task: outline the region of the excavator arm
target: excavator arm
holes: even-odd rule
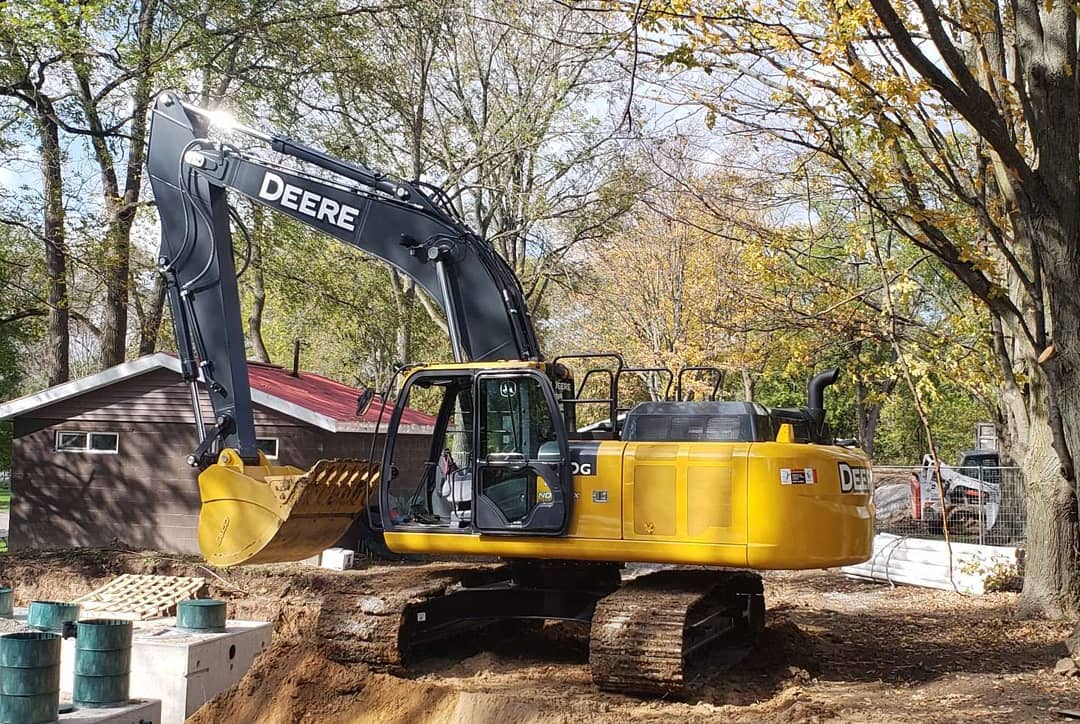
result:
[[[183,375],[192,386],[201,373],[215,413],[215,422],[203,436],[192,464],[199,464],[216,438],[236,450],[245,462],[258,461],[230,225],[228,194],[230,190],[389,263],[424,289],[444,311],[456,362],[540,358],[538,343],[519,281],[495,250],[457,218],[443,193],[433,187],[401,181],[334,157],[285,137],[238,126],[232,128],[260,147],[327,173],[327,178],[266,160],[208,136],[218,114],[185,104],[174,92],[161,93],[152,109],[147,165],[163,232],[159,262],[165,274]]]
[[[444,193],[432,186],[392,178],[281,136],[228,124],[246,140],[246,149],[210,137],[211,127],[223,125],[220,115],[188,104],[175,93],[166,91],[157,97],[151,113],[147,166],[161,223],[160,267],[165,276],[182,373],[191,393],[200,440],[188,463],[203,469],[198,478],[202,503],[198,532],[200,547],[210,563],[225,564],[302,560],[334,544],[366,506],[379,477],[378,465],[362,460],[320,461],[310,470],[271,465],[257,450],[230,223],[229,192],[236,193],[357,248],[395,267],[425,290],[445,313],[455,361],[540,360],[539,346],[520,284],[504,260],[457,216]],[[214,413],[213,423],[206,426],[200,414],[199,380],[205,385]],[[281,164],[260,157],[272,152],[283,160]]]

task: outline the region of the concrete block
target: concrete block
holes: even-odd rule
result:
[[[246,621],[228,621],[225,633],[190,633],[174,629],[175,618],[134,622],[130,692],[133,697],[152,697],[161,701],[160,721],[164,724],[180,724],[207,701],[236,684],[248,670],[258,654],[270,645],[272,629],[269,623]],[[70,692],[73,684],[74,656],[74,639],[63,641],[61,656],[61,692]]]
[[[135,700],[123,706],[95,709],[79,709],[61,714],[58,721],[62,724],[158,724],[162,721],[161,714],[161,702],[156,700]]]
[[[322,552],[321,559],[321,567],[336,570],[347,570],[353,568],[354,556],[354,552],[344,548],[331,548]]]

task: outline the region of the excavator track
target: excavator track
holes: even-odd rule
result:
[[[533,563],[488,565],[466,568],[451,564],[426,567],[423,571],[403,567],[388,575],[398,580],[373,579],[359,591],[345,579],[353,595],[327,597],[319,614],[319,636],[330,657],[341,662],[364,663],[376,669],[399,672],[436,641],[470,632],[472,642],[482,642],[490,625],[512,619],[540,621],[551,619],[591,621],[589,660],[594,682],[603,690],[640,695],[682,695],[696,681],[707,652],[729,643],[738,654],[765,624],[762,578],[750,572],[708,570],[664,570],[619,584],[618,567],[575,564],[562,567]]]
[[[506,565],[484,565],[466,568],[453,564],[434,564],[426,567],[420,575],[408,567],[397,568],[389,575],[375,578],[358,589],[357,582],[346,577],[341,583],[340,595],[326,597],[319,611],[317,628],[320,642],[332,659],[345,663],[364,663],[378,670],[401,671],[420,647],[431,641],[461,633],[476,626],[477,622],[461,618],[431,631],[422,630],[429,617],[416,615],[426,613],[426,607],[439,604],[463,589],[482,588],[510,579],[510,571]]]
[[[646,575],[630,581],[598,603],[591,624],[589,659],[593,680],[600,689],[631,694],[684,694],[701,673],[700,665],[707,650],[720,639],[741,639],[744,644],[764,627],[764,602],[762,581],[759,575],[741,571],[669,570]]]

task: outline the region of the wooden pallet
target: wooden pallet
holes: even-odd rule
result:
[[[162,617],[173,614],[178,601],[193,599],[206,584],[206,580],[200,577],[183,577],[152,575],[123,574],[105,585],[76,600],[80,607],[80,618],[100,617],[133,620],[143,620]]]

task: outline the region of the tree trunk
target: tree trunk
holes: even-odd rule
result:
[[[271,359],[262,336],[262,326],[266,297],[262,265],[261,244],[264,215],[262,209],[256,208],[254,212],[254,216],[248,273],[250,279],[253,298],[252,308],[248,320],[248,334],[252,346],[254,358],[261,362],[270,363]]]
[[[873,459],[875,443],[876,431],[880,417],[881,407],[879,403],[868,407],[860,406],[858,410],[858,421],[859,425],[858,434],[861,448],[869,458]]]
[[[147,302],[147,307],[140,321],[138,351],[139,356],[150,354],[157,350],[160,331],[163,318],[163,312],[165,293],[165,276],[159,272],[155,274],[154,282]]]
[[[745,369],[740,370],[745,402],[753,402],[755,382],[752,377],[749,370]]]
[[[43,236],[45,243],[46,269],[48,285],[47,376],[49,386],[65,383],[70,377],[69,349],[70,345],[70,317],[67,281],[67,253],[65,233],[65,214],[62,184],[62,158],[57,124],[48,113],[39,113],[36,119],[41,142],[44,207]]]
[[[130,258],[127,239],[122,239],[114,234],[110,234],[105,255],[105,306],[102,327],[101,352],[101,367],[109,367],[122,363],[126,356],[126,339],[128,320],[128,280],[130,269]]]
[[[1043,396],[1041,390],[1029,398],[1028,413],[1031,422],[1028,432],[1029,436],[1021,463],[1025,477],[1026,527],[1025,572],[1023,588],[1019,599],[1019,614],[1027,616],[1045,616],[1055,618],[1080,612],[1080,557],[1077,550],[1080,533],[1077,517],[1077,501],[1071,486],[1061,474],[1059,457],[1054,450],[1045,400],[1033,399]]]
[[[865,382],[860,379],[856,379],[855,386],[855,395],[858,429],[858,437],[861,449],[872,459],[875,445],[876,431],[880,418],[882,407],[882,400],[890,394],[895,386],[896,380],[891,378],[883,381],[878,389],[874,390],[875,394],[874,398],[880,401],[873,403],[868,403],[867,398],[870,392]]]
[[[411,363],[411,348],[412,338],[411,320],[416,294],[415,285],[411,280],[403,278],[396,270],[390,269],[391,290],[395,306],[397,324],[395,338],[395,361],[402,365]]]
[[[140,68],[132,95],[132,112],[128,136],[125,180],[122,191],[117,176],[114,152],[108,142],[100,115],[99,101],[93,92],[91,68],[85,57],[76,57],[73,62],[83,109],[88,125],[94,132],[91,142],[101,175],[106,208],[109,220],[104,252],[105,305],[101,339],[101,365],[106,368],[125,361],[129,320],[128,310],[130,291],[130,237],[140,197],[148,115],[152,84],[153,33],[158,0],[145,0],[140,3],[137,41],[139,48],[138,62]]]
[[[1042,364],[1029,371],[1027,402],[1031,441],[1023,464],[1026,477],[1027,537],[1025,580],[1020,602],[1021,612],[1057,617],[1080,614],[1080,524],[1077,507],[1075,459],[1080,448],[1080,303],[1075,288],[1080,275],[1080,231],[1075,216],[1079,207],[1075,193],[1059,188],[1055,213],[1045,212],[1027,214],[1019,233],[1032,241],[1044,272],[1050,307],[1052,349],[1037,350]],[[1071,171],[1075,192],[1076,158],[1061,164]]]

